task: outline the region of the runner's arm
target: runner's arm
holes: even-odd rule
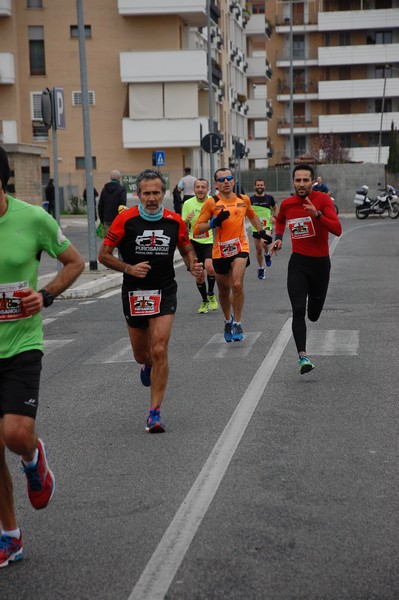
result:
[[[180,245],[179,244],[178,249],[182,257],[187,268],[191,273],[195,277],[201,274],[203,269],[203,263],[199,263],[195,252],[191,244],[190,244]]]

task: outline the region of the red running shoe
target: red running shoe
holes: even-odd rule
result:
[[[48,465],[46,450],[43,442],[40,438],[38,441],[38,446],[39,455],[37,465],[34,467],[26,467],[23,463],[22,470],[26,475],[29,499],[33,507],[38,510],[46,507],[50,501],[54,493],[55,485],[55,479],[53,474]]]
[[[23,555],[23,551],[22,534],[19,539],[11,537],[4,534],[0,536],[0,568],[8,566],[9,563],[22,559]]]

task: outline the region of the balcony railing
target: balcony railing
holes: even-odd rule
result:
[[[298,94],[317,93],[318,89],[318,83],[314,82],[301,82],[299,83],[294,83],[293,90],[293,94]],[[285,80],[283,81],[277,81],[277,92],[280,96],[280,94],[290,94],[290,86],[289,82]]]

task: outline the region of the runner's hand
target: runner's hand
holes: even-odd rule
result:
[[[128,269],[128,274],[132,276],[134,276],[138,278],[145,278],[148,272],[151,268],[148,261],[146,261],[134,265],[130,265]]]
[[[222,210],[216,217],[212,217],[210,221],[210,227],[213,228],[220,226],[224,220],[228,219],[230,215],[230,211],[229,211],[222,209]]]
[[[271,248],[271,254],[277,255],[278,251],[280,251],[282,247],[282,241],[280,240],[275,240]]]
[[[267,234],[265,230],[261,230],[260,232],[259,230],[259,235],[261,239],[265,241],[268,244],[272,242],[272,238],[271,236]]]
[[[202,274],[203,268],[203,262],[199,263],[197,258],[195,258],[193,262],[190,266],[190,271],[193,276],[196,277]]]

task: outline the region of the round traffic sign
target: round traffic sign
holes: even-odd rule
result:
[[[222,146],[222,139],[220,135],[216,133],[208,133],[202,138],[201,142],[201,146],[203,150],[209,153],[214,153],[220,150]]]

